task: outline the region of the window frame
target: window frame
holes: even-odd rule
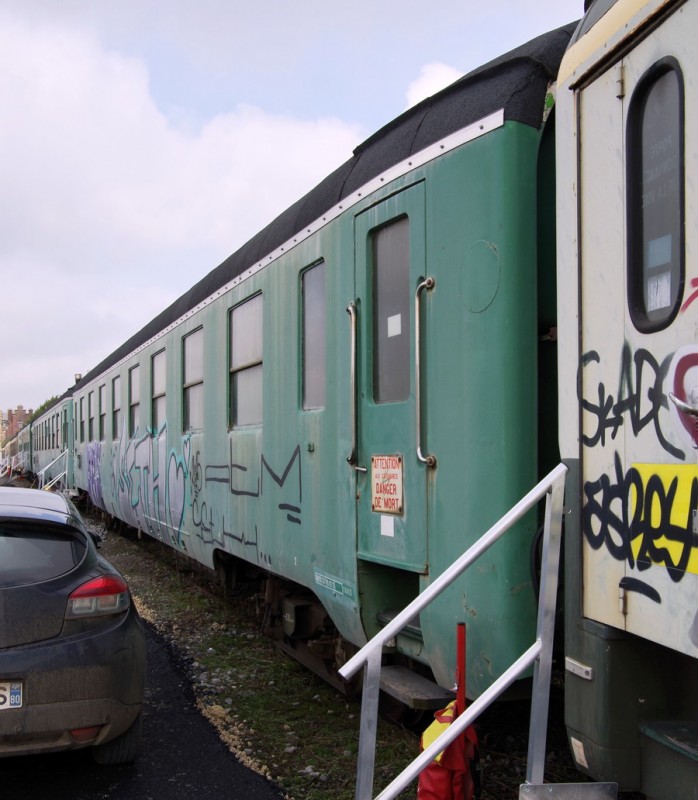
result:
[[[140,369],[140,364],[136,364],[128,369],[128,428],[129,438],[133,438],[140,429],[140,400],[141,392]],[[134,386],[136,390],[134,393]],[[137,379],[135,382],[134,377]]]
[[[372,229],[369,240],[371,272],[371,364],[371,401],[377,405],[408,402],[412,390],[410,340],[412,298],[410,273],[412,236],[412,221],[408,213],[402,213]],[[388,305],[394,306],[397,296],[401,301],[394,310],[400,310],[400,330],[398,334],[390,332],[390,319],[397,319],[398,314],[387,316],[385,312]],[[396,248],[382,238],[394,232],[399,232],[401,249]],[[395,277],[400,278],[397,292]],[[399,263],[399,275],[394,266]],[[397,354],[395,344],[399,346]]]
[[[686,220],[685,187],[685,93],[683,73],[677,60],[671,56],[657,60],[642,76],[634,89],[628,107],[626,134],[626,185],[627,231],[626,259],[627,301],[630,318],[637,331],[647,334],[660,331],[670,326],[676,318],[681,306],[685,285],[685,224]],[[676,297],[671,305],[653,310],[660,312],[666,307],[666,313],[652,314],[653,309],[647,309],[645,300],[644,283],[647,278],[644,248],[643,182],[642,173],[645,165],[642,137],[642,124],[652,90],[659,80],[670,72],[676,76],[678,95],[677,143],[678,147],[678,190],[676,196],[678,200],[678,242],[678,275]]]
[[[228,429],[239,429],[263,425],[264,409],[264,307],[263,292],[256,292],[230,308],[228,316]],[[259,303],[259,317],[256,323],[258,327],[259,341],[259,348],[252,356],[238,362],[234,363],[234,353],[235,347],[233,339],[234,317],[237,312],[246,307],[248,312],[253,310],[251,303]],[[240,423],[238,412],[240,404],[238,400],[240,393],[237,383],[239,377],[248,373],[248,378],[253,371],[261,370],[261,389],[258,393],[259,406],[258,413],[254,419],[246,419]]]
[[[98,431],[99,441],[105,441],[106,425],[106,383],[100,385],[98,388]]]
[[[164,348],[151,356],[151,426],[154,434],[166,423],[167,370],[166,357],[166,349]],[[157,380],[156,359],[160,365],[160,359],[162,359],[162,391],[157,390],[161,387],[156,386]],[[165,406],[161,419],[156,410],[161,404]]]
[[[301,373],[300,406],[303,411],[316,411],[325,408],[327,397],[327,369],[326,346],[327,316],[326,263],[324,259],[305,268],[300,275],[301,320],[300,335],[300,353]],[[305,279],[311,275],[315,278],[321,278],[321,306],[309,306],[316,298],[307,299]],[[311,359],[319,374],[312,374],[309,365]],[[313,338],[311,347],[307,347],[309,339],[308,332]],[[313,327],[309,332],[309,322]]]
[[[95,413],[94,397],[95,393],[92,389],[88,394],[88,441],[94,441],[94,427]]]
[[[203,395],[205,379],[205,355],[204,328],[201,326],[181,337],[182,347],[181,351],[182,363],[182,429],[184,433],[203,429],[204,421],[204,399]],[[196,335],[201,337],[201,363],[200,374],[188,375],[187,362],[187,342],[193,342]],[[201,417],[200,424],[194,424],[200,420],[191,421],[191,412],[192,404],[188,397],[198,394],[198,387],[201,387]]]
[[[116,375],[112,380],[112,439],[115,440],[119,438],[119,430],[121,423],[121,375]]]

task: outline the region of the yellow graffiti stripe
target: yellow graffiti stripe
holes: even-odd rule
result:
[[[687,519],[692,527],[693,511],[690,507],[690,499],[693,480],[698,478],[698,465],[679,465],[636,463],[632,467],[639,473],[645,488],[652,477],[659,477],[665,490],[668,490],[672,482],[677,479],[677,488],[671,511],[670,522],[675,525],[685,528]],[[655,546],[667,549],[676,564],[684,547],[681,543],[669,540],[663,536],[655,540]],[[660,525],[662,512],[658,500],[652,504],[651,521],[652,527],[656,528]],[[698,548],[693,547],[691,553],[686,571],[698,575]],[[633,556],[637,558],[642,542],[642,537],[638,536],[632,543]],[[637,501],[636,491],[632,490],[631,495],[631,514],[634,514]]]

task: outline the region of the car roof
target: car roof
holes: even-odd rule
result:
[[[63,496],[57,493],[34,489],[13,487],[0,487],[0,520],[4,518],[21,519],[39,519],[61,524],[68,524],[75,527],[77,523],[73,509]]]

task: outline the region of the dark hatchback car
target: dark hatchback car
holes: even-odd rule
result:
[[[123,577],[97,552],[97,540],[88,532],[76,508],[61,495],[39,490],[2,487],[0,491],[0,757],[91,747],[96,762],[110,764],[133,761],[139,748],[145,677],[145,633]]]

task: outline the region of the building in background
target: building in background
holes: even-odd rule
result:
[[[3,442],[10,440],[29,422],[33,412],[30,408],[27,412],[22,405],[18,405],[16,409],[8,411],[6,416],[4,412],[0,411],[0,441]]]

